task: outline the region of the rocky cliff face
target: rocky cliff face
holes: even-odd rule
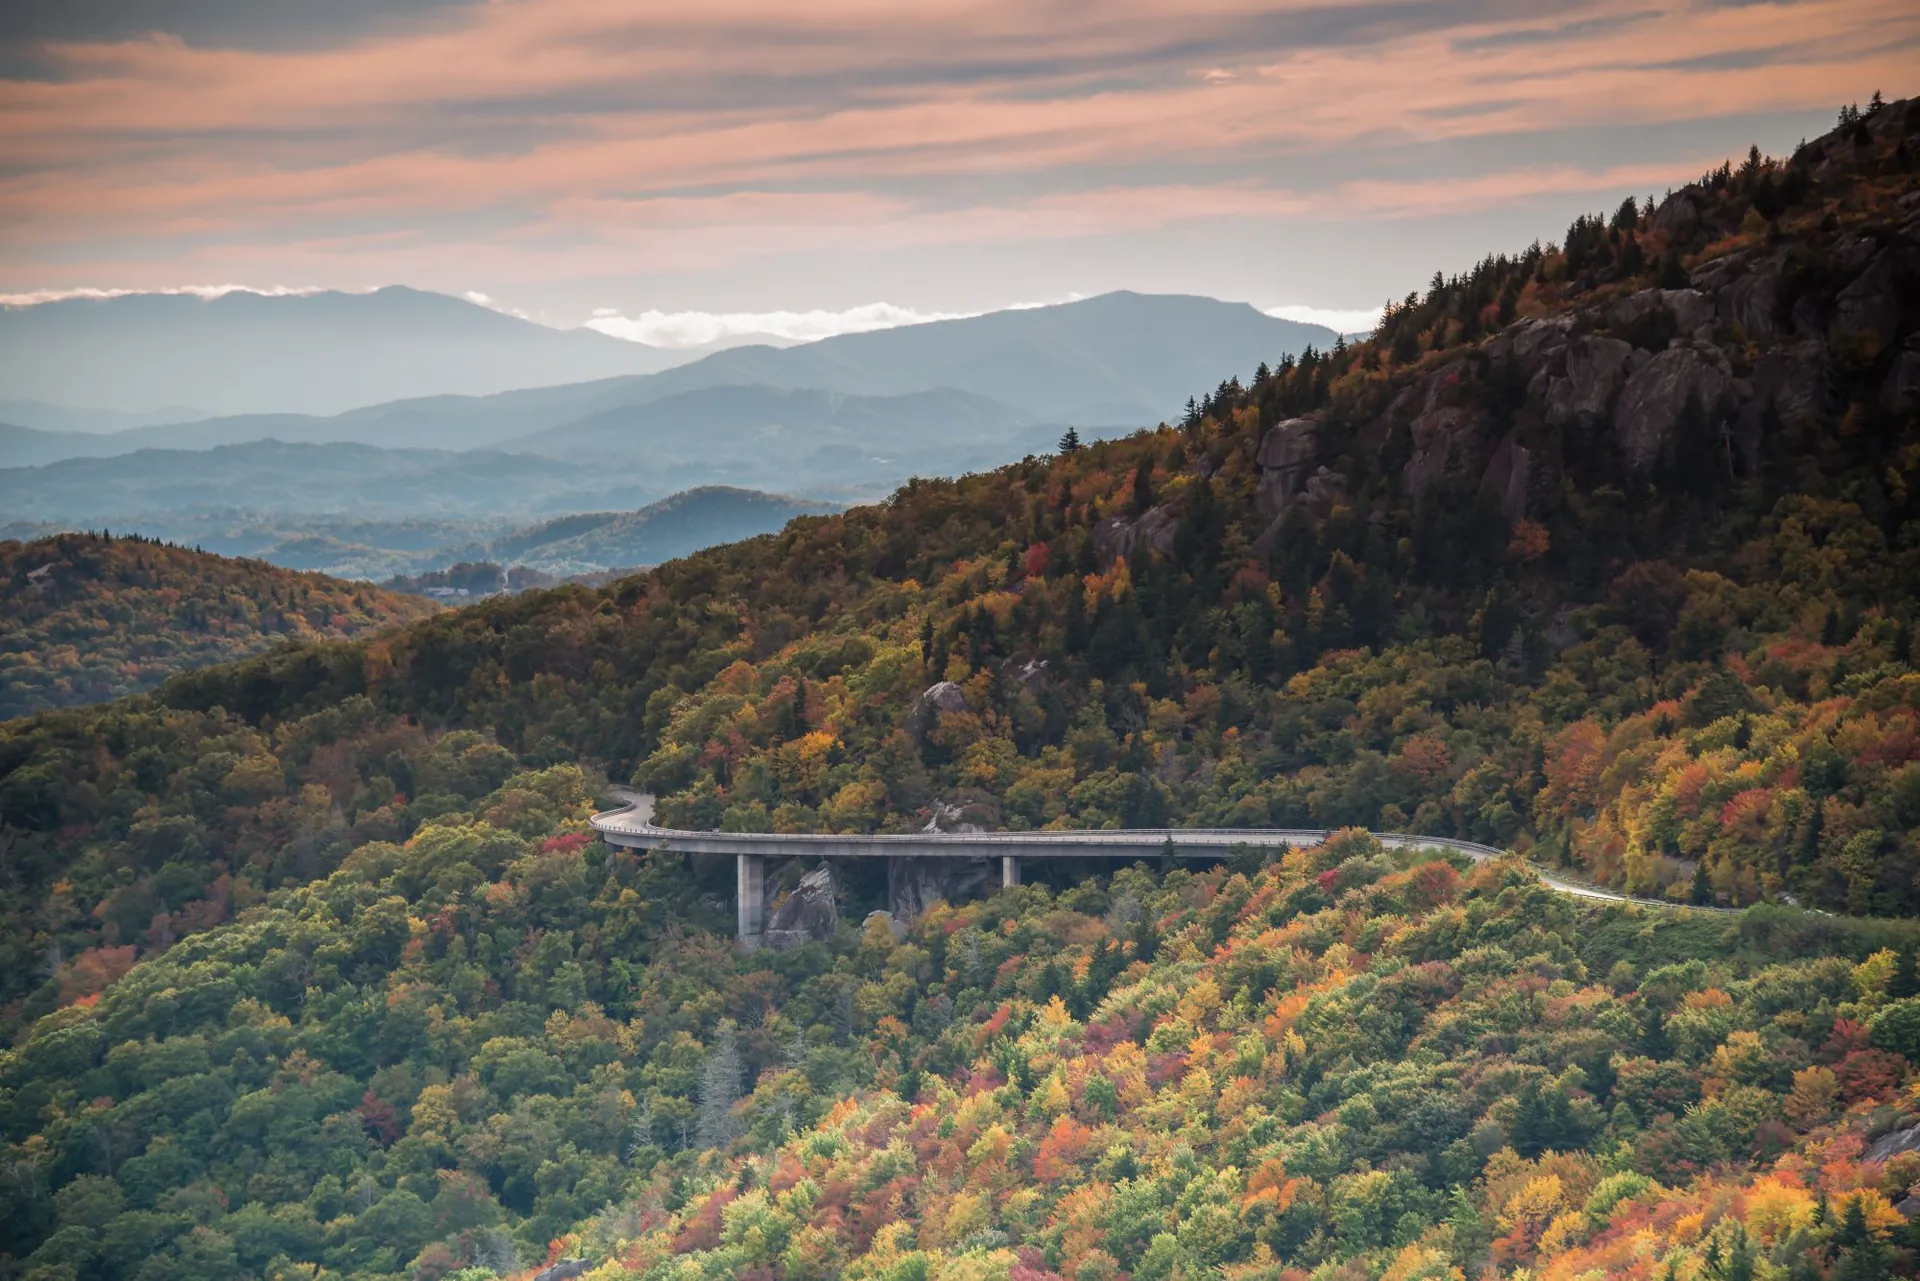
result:
[[[1641,269],[1593,281],[1543,259],[1539,279],[1556,270],[1554,305],[1480,339],[1407,364],[1327,409],[1274,423],[1258,441],[1259,499],[1273,521],[1268,540],[1289,517],[1317,524],[1374,472],[1374,502],[1414,504],[1444,484],[1479,489],[1510,522],[1532,514],[1567,488],[1666,482],[1681,473],[1732,486],[1757,477],[1782,434],[1814,432],[1843,408],[1836,387],[1868,380],[1883,414],[1907,414],[1920,401],[1920,109],[1902,102],[1811,144],[1789,162],[1759,162],[1676,192],[1622,231]]]

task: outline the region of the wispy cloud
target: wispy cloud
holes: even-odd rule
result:
[[[880,302],[835,311],[825,310],[717,313],[698,311],[663,312],[651,309],[630,317],[611,309],[600,309],[585,326],[610,336],[668,348],[702,347],[744,338],[765,337],[798,344],[850,333],[860,333],[962,317],[970,313],[927,312]]]
[[[326,287],[317,286],[303,287],[272,286],[258,287],[233,284],[165,286],[146,289],[78,287],[35,290],[19,293],[0,293],[0,306],[22,307],[73,300],[105,300],[142,294],[155,294],[198,297],[204,300],[211,300],[234,293],[250,293],[265,296],[305,296],[328,291]]]
[[[1284,305],[1265,309],[1265,314],[1282,319],[1324,326],[1342,334],[1350,334],[1370,331],[1379,321],[1382,308],[1360,309],[1331,309],[1300,305]]]
[[[639,271],[739,281],[766,260],[1107,235],[1178,235],[1219,219],[1388,221],[1510,208],[1513,202],[1606,188],[1623,174],[1604,165],[1502,163],[1497,144],[1593,127],[1660,130],[1679,122],[1821,108],[1909,81],[1920,12],[1904,0],[1812,0],[1725,7],[1670,0],[1566,0],[1532,7],[1491,0],[1408,5],[1398,0],[1116,0],[1099,8],[972,0],[906,6],[835,0],[799,7],[767,0],[628,6],[589,0],[440,3],[418,21],[373,21],[419,10],[417,0],[359,0],[336,36],[309,22],[280,39],[254,25],[224,34],[211,9],[179,0],[181,21],[150,36],[63,19],[33,51],[34,73],[0,82],[0,286],[31,294],[86,278],[130,286],[180,276],[399,280],[457,292],[483,277],[497,297],[515,282]],[[1661,186],[1717,158],[1669,143],[1640,168]],[[1483,158],[1435,183],[1419,158],[1467,143]]]

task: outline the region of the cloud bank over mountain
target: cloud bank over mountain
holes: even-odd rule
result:
[[[699,311],[664,312],[652,308],[629,318],[610,308],[598,309],[585,327],[610,336],[667,348],[699,348],[750,340],[779,340],[792,343],[809,342],[836,336],[960,318],[977,313],[926,312],[879,301],[835,311],[827,310],[714,313]]]

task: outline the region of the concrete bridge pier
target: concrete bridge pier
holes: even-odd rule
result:
[[[1001,860],[1001,883],[1003,889],[1016,887],[1021,883],[1019,859],[1014,855],[1002,855]]]
[[[765,915],[765,857],[760,855],[738,854],[736,858],[737,896],[737,938],[744,944],[751,946],[759,939],[764,929]]]

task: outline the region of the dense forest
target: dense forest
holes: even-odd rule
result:
[[[0,543],[0,717],[105,700],[152,689],[183,670],[253,655],[284,641],[349,638],[422,618],[432,609],[402,595],[309,573],[290,572],[256,560],[229,559],[136,536],[72,533],[25,542]]]
[[[175,677],[152,695],[0,725],[4,861],[3,1250],[32,1278],[495,1275],[569,1256],[612,1276],[1443,1278],[1460,1274],[1877,1277],[1912,1269],[1920,1116],[1916,927],[1920,903],[1920,680],[1913,636],[1920,585],[1920,111],[1877,103],[1790,157],[1726,165],[1648,209],[1636,202],[1394,304],[1371,342],[1305,354],[1216,387],[1179,424],[897,494],[613,584],[497,599],[362,641],[316,641]],[[717,869],[602,848],[583,825],[606,778],[650,788],[671,824],[749,830],[907,830],[941,817],[993,826],[1302,825],[1472,836],[1656,897],[1749,908],[1739,917],[1582,906],[1545,894],[1517,861],[1476,869],[1378,849],[1362,830],[1266,865],[1249,856],[1204,873],[1143,868],[862,926],[857,885],[838,931],[790,952],[737,955],[726,939]]]

